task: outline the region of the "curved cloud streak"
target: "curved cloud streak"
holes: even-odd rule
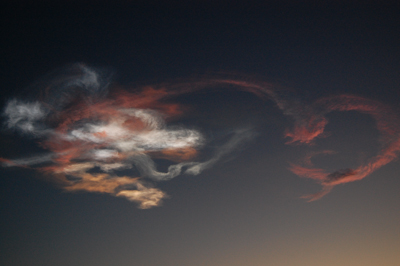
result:
[[[11,160],[1,159],[3,166],[7,167],[14,166],[34,168],[47,173],[67,191],[85,191],[103,193],[125,198],[138,204],[140,208],[145,209],[160,205],[167,196],[164,192],[154,187],[150,181],[165,181],[182,174],[196,175],[213,166],[220,160],[254,137],[254,132],[248,128],[232,130],[226,142],[219,145],[208,159],[200,162],[195,160],[199,152],[207,143],[206,137],[200,131],[188,128],[168,126],[167,120],[183,115],[183,110],[180,105],[164,101],[171,97],[199,90],[226,87],[249,92],[263,99],[271,99],[283,113],[294,121],[294,127],[284,133],[290,139],[286,144],[312,144],[316,138],[321,137],[328,122],[326,115],[333,111],[347,111],[354,110],[371,115],[375,120],[380,133],[382,146],[379,154],[370,159],[368,163],[355,169],[346,169],[328,173],[324,169],[314,168],[309,157],[303,165],[292,164],[290,170],[299,176],[313,179],[322,185],[322,192],[304,197],[314,201],[326,194],[336,185],[360,180],[379,168],[395,159],[400,149],[400,131],[398,118],[392,110],[378,102],[355,96],[344,95],[320,99],[308,106],[286,91],[280,90],[267,83],[258,83],[227,79],[206,79],[193,82],[176,84],[161,88],[145,87],[133,93],[119,89],[109,90],[109,78],[103,73],[82,65],[74,65],[48,79],[43,85],[45,91],[43,99],[34,101],[10,100],[4,110],[5,126],[24,135],[37,138],[41,147],[49,152],[42,155]],[[158,171],[155,161],[158,157],[173,162],[166,171]]]
[[[341,95],[332,97],[323,98],[316,101],[313,106],[313,110],[320,110],[309,114],[309,121],[318,121],[319,126],[314,130],[309,131],[306,124],[296,125],[297,137],[296,141],[305,142],[309,142],[313,140],[324,132],[324,128],[328,121],[325,115],[333,111],[356,111],[370,115],[376,122],[377,128],[380,133],[380,141],[381,145],[379,153],[366,163],[361,165],[355,169],[344,169],[338,170],[332,173],[328,173],[322,169],[314,168],[310,165],[306,166],[296,165],[291,166],[291,171],[300,176],[313,179],[320,183],[324,187],[320,193],[304,196],[312,201],[320,198],[329,192],[333,187],[337,185],[361,180],[376,170],[397,158],[400,150],[400,121],[398,115],[390,108],[377,101],[353,95]]]

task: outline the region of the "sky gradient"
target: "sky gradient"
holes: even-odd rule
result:
[[[4,4],[8,14],[1,17],[3,25],[7,25],[2,43],[2,117],[0,199],[0,261],[2,265],[136,265],[150,266],[299,265],[380,265],[397,266],[400,262],[400,188],[398,155],[400,147],[399,97],[400,69],[398,4],[388,2],[383,4],[357,2],[317,4],[311,1],[276,3],[175,2],[65,3],[51,3],[44,1],[35,4],[24,2]]]

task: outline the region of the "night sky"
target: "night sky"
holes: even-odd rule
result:
[[[149,266],[286,266],[291,265],[400,266],[400,165],[397,157],[400,153],[400,18],[400,5],[394,1],[238,1],[15,1],[1,4],[1,69],[0,208],[0,265]],[[171,165],[182,167],[177,175],[167,174]],[[142,192],[160,198],[141,198]]]

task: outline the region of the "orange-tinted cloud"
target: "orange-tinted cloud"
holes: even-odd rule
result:
[[[295,125],[282,133],[289,139],[286,144],[314,144],[316,138],[325,136],[324,130],[328,123],[327,114],[334,111],[356,111],[371,115],[374,119],[381,136],[381,149],[377,155],[355,169],[342,169],[330,173],[323,169],[314,167],[310,158],[319,154],[311,154],[299,164],[292,164],[290,170],[298,176],[312,179],[322,185],[322,192],[306,196],[310,201],[318,199],[330,192],[336,185],[360,180],[396,158],[400,150],[400,129],[397,114],[383,104],[376,101],[351,95],[344,95],[322,98],[311,104],[302,103],[291,91],[276,88],[268,83],[229,79],[209,78],[190,82],[158,86],[147,86],[132,92],[117,88],[110,89],[110,82],[97,71],[82,65],[76,65],[46,83],[44,98],[34,101],[10,100],[5,108],[6,126],[28,136],[37,138],[40,144],[48,153],[27,158],[11,160],[0,158],[3,166],[33,167],[54,176],[54,180],[61,183],[66,191],[83,191],[105,193],[139,203],[139,208],[149,208],[160,205],[166,194],[150,185],[150,181],[165,181],[182,174],[196,175],[213,166],[223,157],[254,137],[252,130],[247,128],[230,130],[229,139],[224,143],[216,146],[210,158],[202,162],[195,161],[200,149],[206,142],[205,136],[196,130],[184,127],[170,127],[167,123],[169,119],[184,115],[185,108],[170,101],[174,96],[206,89],[232,89],[249,92],[264,100],[271,100]],[[167,159],[172,163],[165,172],[158,171],[155,159]],[[130,169],[134,174],[127,176],[126,171]],[[324,151],[320,154],[329,154],[333,151]]]
[[[149,208],[160,205],[167,194],[151,186],[144,179],[159,181],[171,179],[184,172],[188,174],[197,174],[216,163],[222,155],[227,154],[237,146],[242,139],[247,139],[248,135],[243,131],[234,132],[230,141],[220,147],[221,151],[216,151],[213,157],[203,162],[192,161],[198,154],[197,148],[203,145],[204,136],[196,130],[180,127],[168,128],[166,119],[182,115],[183,108],[178,104],[164,101],[169,98],[182,92],[147,86],[135,92],[128,92],[121,89],[115,89],[109,93],[105,93],[108,85],[97,72],[83,65],[77,65],[47,83],[45,93],[48,96],[40,101],[23,101],[15,99],[8,102],[4,114],[7,119],[6,123],[9,128],[34,137],[38,138],[41,147],[47,150],[47,154],[14,160],[0,159],[4,166],[29,166],[48,174],[67,191],[81,191],[105,193],[137,202],[140,208]],[[166,172],[159,172],[153,158],[167,159],[172,163]],[[134,168],[133,176],[119,176],[122,172]]]

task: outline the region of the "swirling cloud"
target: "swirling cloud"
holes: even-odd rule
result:
[[[3,166],[33,167],[49,174],[68,191],[84,191],[106,193],[138,202],[141,209],[160,205],[162,200],[167,197],[165,193],[151,186],[144,178],[157,181],[167,180],[183,173],[196,175],[215,164],[223,156],[229,153],[242,142],[252,137],[251,131],[246,129],[234,130],[231,134],[231,138],[214,152],[214,156],[203,162],[189,161],[197,156],[197,149],[203,145],[204,137],[199,131],[182,127],[168,127],[166,120],[182,114],[179,105],[163,103],[162,99],[172,95],[164,89],[145,88],[135,93],[120,90],[104,97],[105,84],[100,82],[99,73],[83,65],[75,65],[69,71],[75,75],[58,77],[48,82],[47,89],[52,96],[44,101],[25,101],[14,99],[8,102],[3,113],[6,118],[5,125],[9,128],[38,139],[41,147],[50,152],[32,157],[10,160],[2,158]],[[170,165],[167,172],[158,171],[153,158],[166,158],[180,163]],[[123,170],[133,168],[139,172],[139,176],[120,176],[117,174]],[[62,95],[58,100],[54,94]]]
[[[154,187],[152,181],[165,181],[182,174],[196,175],[213,166],[222,158],[256,136],[251,128],[239,128],[231,130],[228,139],[214,149],[211,156],[203,161],[195,160],[201,149],[207,145],[207,138],[198,130],[181,126],[170,126],[168,121],[184,114],[182,106],[165,100],[176,96],[200,90],[221,87],[249,92],[260,98],[273,101],[280,110],[294,122],[294,126],[283,133],[288,139],[287,144],[312,144],[316,138],[323,136],[325,127],[328,123],[327,114],[334,111],[348,111],[352,110],[371,115],[375,120],[380,133],[382,146],[379,153],[366,163],[354,169],[342,169],[329,173],[312,165],[310,157],[305,158],[302,164],[292,164],[290,170],[297,175],[315,180],[322,185],[322,192],[304,197],[312,201],[324,196],[336,185],[360,180],[396,158],[400,149],[400,133],[399,120],[395,112],[381,103],[364,98],[350,95],[343,95],[320,99],[311,104],[305,104],[289,92],[264,83],[230,79],[203,79],[191,82],[154,87],[146,87],[130,92],[117,88],[110,88],[110,78],[103,72],[78,64],[58,72],[43,82],[44,96],[35,100],[11,99],[6,105],[3,113],[6,127],[27,136],[36,138],[39,144],[48,153],[13,160],[1,158],[2,166],[9,167],[14,166],[34,168],[48,174],[67,191],[83,191],[105,193],[137,202],[140,208],[145,209],[160,205],[167,196],[164,192]],[[155,162],[156,158],[168,159],[171,163],[166,171],[159,171]]]

